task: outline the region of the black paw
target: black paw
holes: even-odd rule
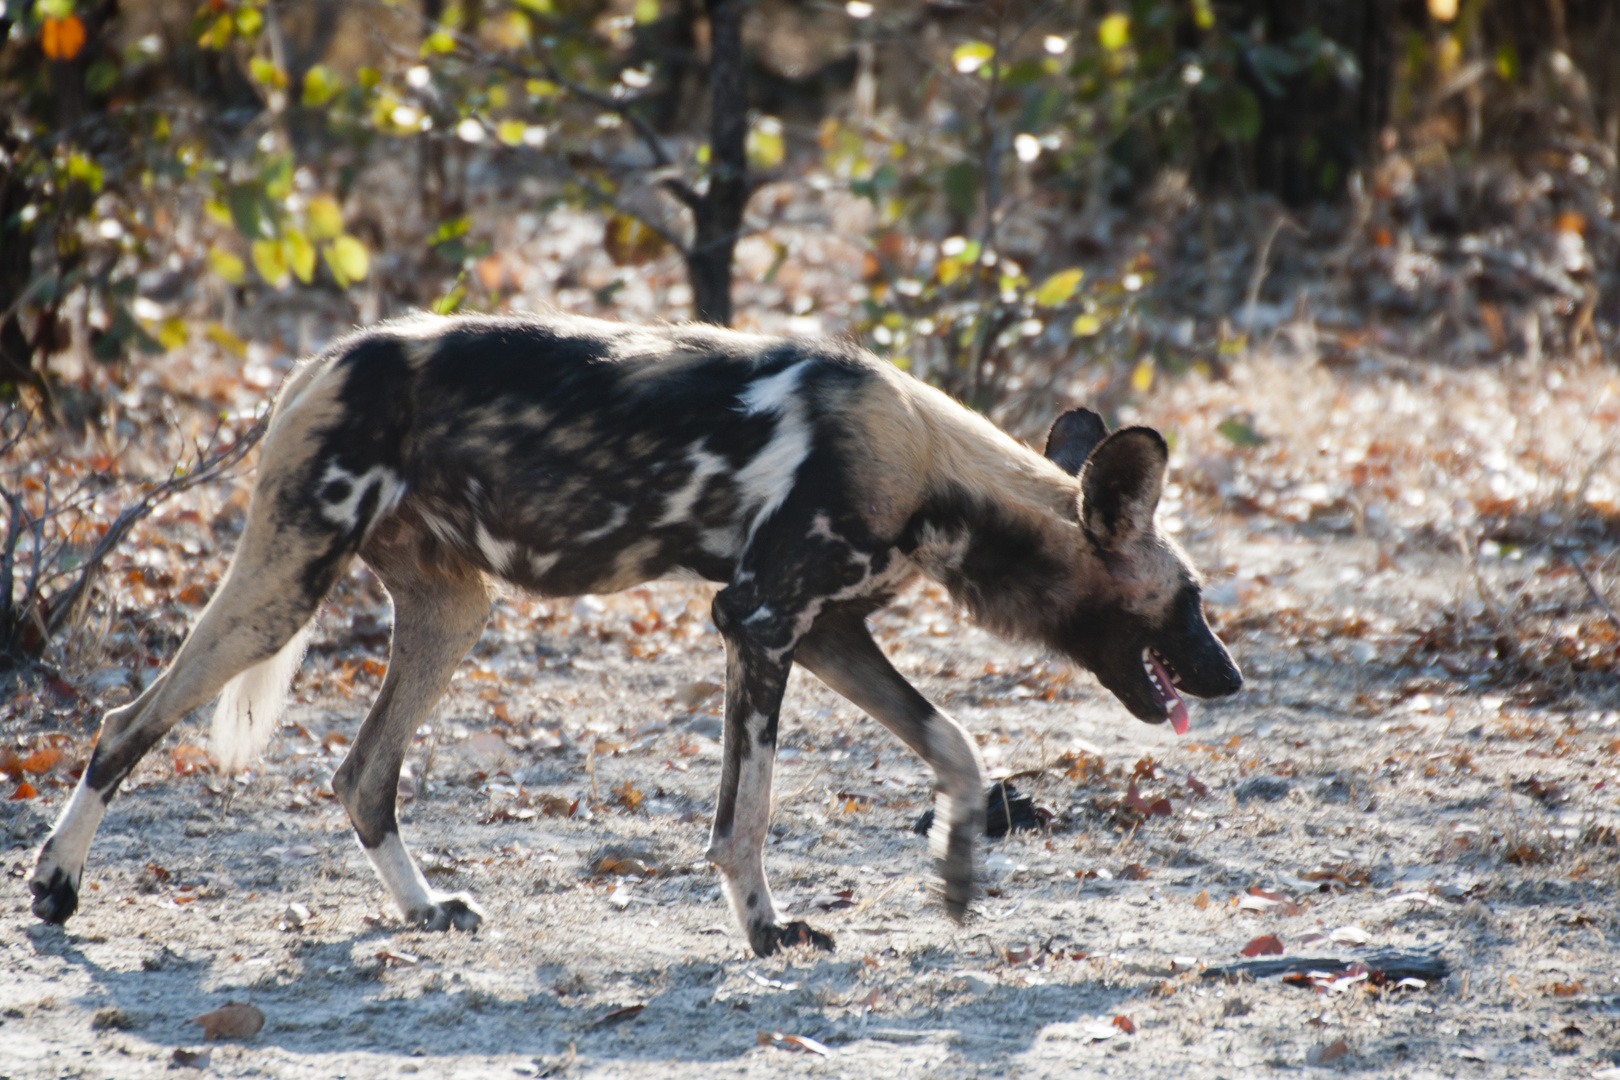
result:
[[[749,928],[750,943],[756,955],[763,957],[773,955],[782,948],[803,945],[807,945],[822,951],[833,952],[834,940],[830,935],[816,930],[803,921],[796,920],[783,925],[771,924],[754,925]]]
[[[79,900],[77,887],[64,869],[57,867],[52,869],[48,879],[35,878],[30,885],[33,896],[32,910],[35,915],[46,922],[61,925],[76,912]]]
[[[445,931],[453,929],[475,933],[483,921],[485,913],[467,892],[453,894],[433,893],[433,906],[410,913],[406,920],[430,931]]]

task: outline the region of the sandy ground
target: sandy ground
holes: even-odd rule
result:
[[[387,607],[361,572],[328,607],[286,726],[262,768],[234,781],[184,769],[202,720],[181,727],[114,802],[93,849],[82,910],[63,931],[30,916],[22,876],[66,789],[0,805],[8,884],[0,907],[0,1076],[121,1078],[175,1074],[177,1050],[209,1052],[189,1066],[232,1077],[827,1075],[917,1077],[1108,1075],[1255,1076],[1317,1067],[1391,1076],[1591,1076],[1620,1062],[1620,973],[1613,964],[1618,713],[1576,704],[1534,705],[1442,668],[1393,667],[1367,639],[1300,639],[1280,605],[1398,612],[1456,595],[1459,563],[1440,554],[1383,556],[1367,541],[1288,528],[1237,538],[1209,528],[1186,537],[1218,600],[1249,591],[1227,631],[1250,679],[1241,696],[1197,707],[1187,737],[1136,722],[1087,675],[971,628],[929,589],[909,594],[875,624],[900,669],[976,733],[993,774],[1011,774],[1054,815],[1049,827],[986,845],[985,896],[965,928],[943,918],[923,841],[909,829],[932,790],[921,764],[875,724],[802,672],[788,692],[768,866],[780,906],[836,936],[835,953],[748,954],[701,856],[718,768],[720,641],[706,622],[707,590],[669,585],[598,600],[542,602],[507,596],[411,759],[403,831],[436,882],[474,892],[490,916],[477,935],[402,930],[325,787],[378,682],[376,619]],[[1259,936],[1276,935],[1290,955],[1352,957],[1376,948],[1439,949],[1452,973],[1419,988],[1350,981],[1328,988],[1204,978]],[[251,1002],[267,1019],[256,1037],[207,1043],[190,1018],[230,1001]],[[1143,799],[1169,798],[1173,814],[1145,818],[1120,806],[1133,777]],[[12,733],[63,724],[46,709],[12,705]]]

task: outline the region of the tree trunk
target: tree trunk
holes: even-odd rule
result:
[[[1274,97],[1256,82],[1253,87],[1261,105],[1262,127],[1253,148],[1254,181],[1258,189],[1275,194],[1291,206],[1341,198],[1348,173],[1373,159],[1378,132],[1387,121],[1395,42],[1395,1],[1386,0],[1246,0],[1240,27],[1263,21],[1268,41],[1282,46],[1313,26],[1353,56],[1360,70],[1359,82],[1348,86],[1335,77],[1308,70],[1283,81],[1284,95]]]
[[[694,317],[700,321],[729,326],[732,318],[731,275],[733,256],[749,194],[746,151],[747,110],[741,36],[741,0],[706,0],[710,29],[711,134],[708,189],[694,207],[694,239],[685,259],[694,296]]]

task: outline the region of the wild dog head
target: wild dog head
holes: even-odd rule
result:
[[[1059,613],[1049,632],[1049,644],[1086,667],[1140,720],[1156,724],[1169,720],[1178,734],[1187,731],[1189,719],[1181,692],[1205,699],[1226,696],[1240,690],[1243,676],[1208,624],[1203,613],[1200,578],[1179,546],[1156,530],[1155,517],[1168,463],[1168,449],[1162,437],[1149,427],[1128,427],[1110,434],[1098,414],[1079,408],[1059,417],[1047,439],[1046,456],[1081,480],[1079,524],[1088,553],[1086,578],[1071,609]]]

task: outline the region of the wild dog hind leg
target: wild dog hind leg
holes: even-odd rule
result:
[[[489,594],[481,573],[462,562],[430,567],[417,557],[417,546],[422,537],[396,517],[380,526],[361,552],[375,570],[393,598],[394,622],[389,661],[382,687],[350,751],[333,777],[333,789],[348,813],[362,847],[405,920],[435,930],[475,930],[484,914],[468,893],[451,894],[431,889],[400,838],[396,813],[399,772],[415,731],[443,694],[457,665],[476,641],[489,616]]]
[[[49,922],[62,923],[77,909],[80,879],[91,840],[118,785],[174,724],[240,676],[239,693],[228,693],[220,708],[230,711],[239,703],[246,714],[238,732],[242,746],[214,746],[216,758],[250,757],[249,745],[273,729],[285,689],[302,656],[304,635],[300,633],[328,586],[347,560],[332,562],[312,585],[306,561],[298,558],[265,559],[266,549],[246,538],[222,585],[181,647],[173,663],[135,701],[107,713],[90,760],[69,801],[40,850],[30,884],[34,914]],[[216,721],[216,733],[233,734],[230,723]]]
[[[977,841],[984,831],[982,767],[973,741],[958,723],[932,705],[895,669],[870,636],[863,619],[874,605],[867,602],[833,606],[820,614],[808,634],[798,644],[794,659],[901,739],[930,765],[936,776],[939,799],[930,843],[943,879],[946,911],[957,921],[964,919],[974,891],[974,855]]]

